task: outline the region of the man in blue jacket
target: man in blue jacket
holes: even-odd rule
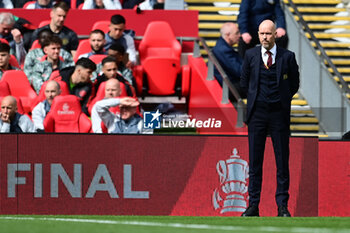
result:
[[[238,50],[241,57],[243,58],[247,49],[255,47],[259,42],[258,33],[257,35],[258,27],[261,22],[267,19],[274,21],[276,25],[276,44],[281,47],[286,48],[288,43],[288,38],[286,34],[286,27],[285,16],[280,4],[280,0],[242,0],[239,11],[238,20],[237,20],[241,34],[241,38],[239,42]]]

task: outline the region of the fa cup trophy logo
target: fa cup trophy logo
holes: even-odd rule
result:
[[[236,148],[234,148],[233,153],[227,161],[221,160],[218,162],[216,167],[220,180],[220,187],[214,190],[212,198],[214,209],[220,211],[221,214],[229,212],[244,212],[247,207],[247,195],[243,195],[248,192],[247,191],[248,188],[247,183],[249,167],[247,161],[241,159]]]

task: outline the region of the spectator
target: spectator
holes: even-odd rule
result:
[[[259,42],[257,31],[258,31],[258,27],[263,20],[269,19],[275,21],[277,29],[276,30],[277,33],[276,44],[281,47],[286,48],[288,43],[288,38],[286,34],[286,25],[284,13],[281,8],[280,1],[262,0],[258,1],[248,0],[242,0],[239,11],[238,20],[237,20],[241,34],[241,38],[239,44],[238,50],[241,57],[243,58],[247,49],[255,47]]]
[[[130,83],[121,75],[118,72],[118,68],[116,59],[112,57],[107,57],[102,60],[102,75],[98,76],[95,82],[95,90],[99,90],[98,89],[101,83],[111,79],[116,79],[120,82],[122,82],[125,86],[127,95],[130,96],[134,96],[134,89]]]
[[[110,98],[119,97],[121,93],[120,82],[116,79],[110,79],[106,81],[105,90],[105,99]],[[101,119],[98,114],[95,107],[92,108],[91,117],[92,125],[92,129],[94,133],[102,133],[101,122],[102,122]],[[116,108],[110,108],[109,110],[114,113],[119,112],[120,110]]]
[[[88,105],[90,101],[94,94],[92,83],[90,79],[94,70],[96,70],[96,66],[94,62],[87,58],[80,58],[76,63],[75,67],[68,67],[60,71],[60,76],[61,74],[62,79],[67,85],[71,94],[75,95],[79,98],[82,107],[82,111],[89,116],[88,109]]]
[[[9,9],[15,8],[14,7],[12,3],[11,0],[3,0],[1,1],[0,2],[0,8],[4,8]]]
[[[45,95],[45,100],[39,103],[33,108],[32,113],[32,119],[36,128],[37,132],[43,132],[44,130],[43,122],[47,114],[50,110],[52,103],[53,99],[57,96],[61,94],[61,91],[60,86],[56,81],[52,80],[47,82],[44,93]]]
[[[45,54],[46,55],[41,58],[40,62],[36,63],[33,68],[32,75],[30,78],[32,81],[32,85],[38,94],[43,83],[49,79],[53,71],[58,71],[68,67],[74,66],[74,62],[65,61],[59,56],[62,43],[61,39],[57,36],[53,35],[53,36],[46,39],[43,43],[42,48]]]
[[[85,0],[84,4],[82,8],[83,9],[102,9],[113,10],[122,9],[121,2],[120,4],[119,0]]]
[[[90,32],[89,41],[91,47],[91,51],[87,53],[80,55],[79,58],[85,57],[89,58],[90,56],[98,54],[106,54],[106,51],[104,50],[105,40],[105,35],[103,31],[99,29],[97,29]]]
[[[0,132],[5,133],[13,132],[14,133],[36,132],[35,129],[34,125],[28,116],[19,114],[17,111],[17,103],[16,99],[12,96],[7,96],[2,99],[1,105],[0,120]]]
[[[95,110],[108,130],[108,133],[117,134],[133,134],[148,133],[152,133],[152,131],[146,130],[143,127],[143,119],[137,113],[137,107],[139,103],[136,99],[129,97],[125,97],[123,98],[110,98],[101,100],[96,103],[93,110]],[[120,107],[120,113],[114,114],[108,108],[118,106]]]
[[[31,1],[29,0],[11,0],[12,3],[15,8],[22,8],[26,2]]]
[[[19,69],[17,67],[13,67],[9,64],[10,58],[10,46],[6,43],[0,43],[0,81],[2,77],[4,72],[8,70],[15,70]]]
[[[53,7],[54,3],[52,0],[36,0],[35,2],[28,5],[25,9],[48,9]]]
[[[111,45],[115,43],[119,43],[123,45],[126,50],[128,54],[129,62],[125,65],[129,68],[136,64],[136,51],[133,37],[128,34],[125,33],[125,23],[126,23],[125,19],[122,15],[116,14],[111,17],[111,23],[109,27],[109,31],[106,35],[106,40],[105,49],[108,50]]]
[[[38,41],[41,47],[41,48],[34,49],[29,51],[25,59],[23,69],[30,82],[32,83],[32,79],[31,79],[33,71],[34,66],[38,63],[39,63],[42,58],[45,54],[43,50],[43,44],[46,39],[53,36],[52,30],[48,29],[44,29],[39,33],[38,37]],[[71,54],[62,48],[60,50],[60,56],[63,60],[64,62],[69,63],[74,64],[73,58]]]
[[[19,29],[15,28],[14,27],[15,21],[14,16],[10,13],[6,12],[2,12],[1,14],[0,12],[0,38],[6,39],[9,43],[11,49],[10,53],[15,55],[17,60],[19,64],[23,64],[26,54],[22,37],[22,35]]]
[[[232,46],[238,43],[240,34],[237,24],[231,23],[225,23],[221,28],[220,32],[221,36],[217,41],[215,46],[212,51],[219,63],[227,75],[229,79],[241,96],[243,96],[243,92],[241,91],[240,84],[241,66],[242,68],[242,60],[239,55]],[[216,67],[214,67],[214,73],[215,77],[222,87],[223,79]]]
[[[71,52],[74,58],[74,54],[78,46],[79,42],[78,38],[76,33],[64,25],[65,19],[69,9],[66,3],[64,2],[57,2],[53,7],[50,13],[51,20],[49,24],[37,29],[33,32],[32,38],[32,42],[38,38],[38,35],[41,30],[46,29],[50,29],[53,34],[59,36],[62,40],[63,43],[62,48],[63,48],[67,51]]]
[[[164,9],[164,0],[145,0],[145,1],[139,4],[140,11],[141,10],[147,10],[160,9]]]
[[[132,9],[136,6],[143,2],[145,0],[124,0],[122,6],[123,4],[123,9]]]

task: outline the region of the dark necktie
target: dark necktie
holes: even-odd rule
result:
[[[270,51],[266,51],[267,55],[268,53],[267,67],[271,67],[272,65],[272,53]]]

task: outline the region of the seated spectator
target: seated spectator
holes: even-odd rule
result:
[[[52,37],[48,37],[43,43],[42,48],[45,54],[41,59],[40,62],[36,63],[33,68],[32,74],[30,78],[32,81],[32,85],[38,94],[43,83],[49,79],[53,71],[57,70],[61,70],[67,67],[74,66],[74,62],[69,62],[65,61],[59,56],[62,43],[61,39],[57,36],[53,35]]]
[[[106,35],[106,41],[105,48],[107,51],[112,44],[117,43],[122,44],[128,54],[129,62],[125,65],[129,68],[136,64],[136,51],[133,37],[128,34],[125,33],[125,23],[126,23],[125,19],[122,15],[116,14],[111,17],[111,23],[109,27],[109,31]]]
[[[91,51],[88,53],[83,54],[79,56],[79,58],[86,57],[88,58],[93,55],[102,54],[106,54],[106,51],[104,50],[105,40],[105,35],[103,31],[99,29],[97,29],[90,32],[89,41],[91,47]]]
[[[102,75],[98,76],[94,84],[95,86],[95,90],[99,90],[98,89],[101,83],[111,79],[116,79],[120,82],[122,82],[125,86],[127,95],[130,96],[134,96],[134,89],[131,85],[123,76],[118,73],[118,68],[116,59],[112,57],[107,57],[102,60]]]
[[[106,81],[105,90],[105,99],[110,98],[119,97],[121,93],[120,82],[116,79],[110,79]],[[92,129],[94,133],[102,133],[101,123],[101,119],[96,111],[95,105],[92,109],[91,116],[92,125]],[[120,110],[116,108],[110,108],[109,110],[114,113],[119,112]]]
[[[0,41],[0,80],[1,80],[3,73],[8,70],[18,70],[18,68],[17,67],[13,67],[9,64],[10,58],[10,46],[6,43],[1,43]]]
[[[45,54],[43,50],[43,44],[46,39],[53,36],[53,34],[50,29],[43,29],[39,34],[38,41],[41,47],[41,48],[34,49],[29,51],[25,59],[24,65],[23,69],[30,82],[31,83],[32,83],[32,79],[31,79],[33,71],[34,66],[38,63],[39,63],[42,58]],[[62,48],[61,47],[59,55],[62,58],[64,62],[69,63],[74,64],[73,58],[71,54]]]
[[[17,103],[16,99],[12,96],[7,96],[2,99],[1,103],[0,122],[0,132],[5,133],[10,133],[8,132],[15,133],[36,132],[35,128],[33,123],[28,116],[19,114],[17,111]]]
[[[53,7],[54,3],[52,0],[36,0],[35,3],[32,3],[28,5],[25,9],[48,9]]]
[[[94,62],[87,58],[80,58],[76,63],[75,67],[68,67],[60,71],[61,76],[63,81],[67,84],[68,88],[69,88],[70,94],[75,95],[79,98],[82,107],[82,111],[89,116],[88,109],[87,105],[94,94],[93,86],[91,80],[92,73],[96,70],[96,66]]]
[[[4,8],[9,9],[15,8],[14,7],[12,3],[11,0],[3,0],[1,1],[0,2],[0,8]]]
[[[143,128],[143,120],[140,115],[136,114],[139,103],[136,99],[129,97],[125,97],[123,98],[110,98],[101,100],[96,103],[92,111],[96,111],[99,116],[106,127],[109,133],[116,134],[133,134],[148,133],[152,133],[152,131]],[[108,108],[118,106],[120,107],[120,113],[114,114]]]
[[[139,4],[140,11],[141,10],[147,10],[160,9],[164,9],[164,0],[145,0],[145,1]]]
[[[238,43],[240,37],[240,33],[237,24],[231,23],[225,23],[221,28],[220,32],[221,36],[217,41],[215,47],[211,50],[216,58],[227,75],[232,84],[233,84],[241,96],[244,95],[241,89],[240,84],[240,79],[242,63],[242,60],[238,53],[234,50],[233,45]],[[215,77],[222,87],[223,79],[218,70],[214,66],[214,73]]]
[[[69,52],[71,52],[74,58],[74,54],[78,46],[79,42],[78,38],[76,33],[64,25],[65,20],[69,10],[69,8],[65,2],[57,2],[53,7],[50,13],[51,20],[49,24],[37,29],[33,32],[32,38],[32,42],[38,38],[38,35],[41,30],[46,29],[50,29],[53,34],[59,36],[62,40],[62,44],[63,42],[62,48]]]
[[[37,132],[43,132],[44,130],[43,122],[47,114],[50,110],[53,99],[61,93],[60,85],[56,82],[56,81],[52,80],[47,82],[44,93],[45,93],[45,100],[39,103],[33,108],[32,113],[32,119],[36,128]]]
[[[122,5],[123,7],[123,9],[132,9],[136,6],[143,2],[145,0],[124,0]]]
[[[120,0],[85,0],[84,4],[82,8],[83,9],[104,9],[111,10],[122,9],[122,7],[119,1]]]
[[[11,49],[10,53],[15,55],[17,60],[19,64],[23,64],[26,54],[25,48],[24,47],[24,43],[22,38],[22,34],[19,29],[15,28],[14,29],[15,21],[14,16],[10,13],[6,12],[2,12],[1,14],[0,12],[0,38],[6,39],[9,43]]]

